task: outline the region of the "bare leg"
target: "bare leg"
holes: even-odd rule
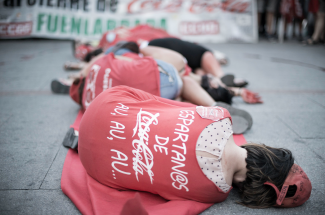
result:
[[[175,67],[177,71],[180,71],[185,68],[185,66],[184,57],[180,54],[172,50],[164,48],[152,46],[148,46],[146,47],[141,49],[140,52],[145,56],[150,56],[156,59],[158,59],[166,62],[171,64]]]
[[[181,92],[181,96],[187,101],[197,105],[208,106],[212,106],[215,102],[211,96],[200,86],[201,76],[196,75],[192,73],[188,76],[181,77],[183,82],[183,87]],[[150,56],[156,59],[159,59],[171,64],[179,71],[180,69],[184,68],[185,64],[183,60],[183,56],[176,52],[165,48],[148,46],[139,51],[145,56]]]
[[[272,12],[267,12],[267,32],[270,36],[272,33],[272,28],[274,16]]]
[[[87,64],[84,62],[73,62],[67,61],[64,65],[64,69],[69,70],[80,70]]]
[[[182,76],[183,84],[183,88],[182,97],[186,100],[196,105],[208,106],[212,106],[216,103],[215,102],[211,96],[198,84],[195,80],[188,76],[184,76],[183,78]]]
[[[203,69],[199,68],[197,68],[196,70],[195,68],[194,74],[201,76],[205,75],[206,73]]]
[[[286,17],[283,18],[284,24],[284,28],[283,30],[284,40],[288,39],[287,38],[287,31],[288,21]]]
[[[318,12],[317,15],[316,23],[315,26],[315,30],[312,36],[312,40],[314,41],[318,41],[319,40],[322,33],[324,29],[324,25],[325,13]]]
[[[216,59],[214,55],[210,52],[208,51],[204,53],[201,59],[201,67],[206,73],[211,74],[216,77],[222,78],[220,77],[224,76],[224,74],[219,63]]]

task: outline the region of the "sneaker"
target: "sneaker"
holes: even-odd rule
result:
[[[233,130],[234,134],[241,134],[252,127],[253,121],[253,120],[250,114],[246,111],[241,109],[235,108],[223,102],[216,102],[216,105],[214,106],[219,106],[224,108],[228,110],[232,118],[233,126]]]
[[[53,93],[60,94],[69,94],[70,86],[70,85],[66,83],[62,80],[58,80],[54,79],[56,80],[52,80],[51,85],[51,89]]]
[[[63,146],[76,150],[78,150],[78,135],[77,135],[75,130],[73,129],[75,128],[70,128],[66,134],[66,136],[64,138],[63,143],[62,141]]]

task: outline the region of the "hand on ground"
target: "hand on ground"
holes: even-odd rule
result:
[[[242,89],[241,94],[241,96],[245,102],[250,104],[263,103],[263,101],[262,101],[260,96],[256,93],[246,89]]]

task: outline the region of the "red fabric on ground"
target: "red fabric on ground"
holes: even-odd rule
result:
[[[244,135],[240,134],[241,135],[233,135],[234,140],[236,144],[236,145],[240,146],[246,143],[247,143],[245,138]]]
[[[175,214],[181,215],[184,214],[199,214],[214,204],[209,204],[186,200],[188,201],[169,201],[157,195],[144,192],[128,191],[120,191],[100,184],[88,175],[81,162],[78,155],[74,150],[70,149],[67,154],[63,169],[61,181],[61,188],[64,194],[67,195],[80,211],[83,214],[89,215],[94,214],[126,214],[123,208],[132,199],[138,194],[141,200],[142,206],[131,207],[126,210],[134,212],[131,214],[137,214],[139,208],[144,208],[148,214],[158,215]],[[244,135],[233,135],[236,143],[238,145],[244,144],[245,140]],[[72,126],[77,129],[77,120]],[[78,115],[82,114],[81,110]]]
[[[111,42],[107,41],[107,34],[111,32],[115,32],[119,30],[117,29],[116,29],[112,31],[105,32],[102,36],[102,37],[98,46],[98,48],[103,48],[105,51],[108,47],[113,45],[120,41],[132,41],[136,42],[140,39],[149,41],[155,39],[169,37],[174,37],[162,29],[160,29],[154,28],[148,25],[139,25],[135,27],[134,28],[128,29],[130,35],[125,37],[121,37],[116,34],[116,36],[115,40]]]
[[[98,214],[98,215],[103,214],[107,215],[126,214],[125,210],[133,212],[130,214],[138,214],[139,208],[143,215],[143,208],[148,214],[157,215],[176,214],[180,215],[184,214],[198,214],[213,205],[211,204],[202,203],[191,201],[169,201],[157,195],[144,192],[128,191],[121,191],[102,185],[89,176],[83,167],[78,155],[75,151],[70,149],[68,152],[64,165],[61,181],[61,189],[72,201],[80,211],[83,214],[87,215]],[[138,195],[143,206],[139,206],[129,203],[129,201],[136,197],[134,195]],[[122,212],[124,205],[130,206],[130,208],[124,209],[123,214]]]
[[[188,201],[169,201],[157,195],[144,192],[128,191],[121,191],[102,185],[90,177],[86,172],[79,158],[78,154],[74,150],[70,149],[66,157],[63,169],[61,181],[61,188],[64,194],[67,195],[80,211],[83,214],[89,215],[94,214],[121,214],[126,215],[125,210],[134,212],[130,214],[138,214],[138,208],[144,208],[148,214],[157,215],[176,214],[180,215],[184,214],[199,214],[214,204],[209,204],[186,200]],[[127,202],[132,200],[137,194],[141,200],[142,206],[137,206],[124,209],[127,206],[135,206]],[[243,135],[234,135],[235,142],[237,139],[245,140]]]

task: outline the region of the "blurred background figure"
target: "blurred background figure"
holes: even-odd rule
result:
[[[325,0],[310,0],[309,3],[309,7],[308,11],[313,15],[315,21],[314,30],[312,35],[311,38],[310,38],[303,42],[308,45],[313,45],[319,43],[324,43],[324,31],[325,25],[324,27],[325,21]]]
[[[292,39],[296,39],[306,45],[323,44],[324,42],[325,14],[325,0],[257,0],[258,25],[259,35],[260,39],[264,38],[275,43],[278,38],[280,42]],[[282,19],[283,25],[281,22]]]
[[[274,33],[273,29],[274,15],[276,11],[278,2],[280,0],[257,0],[258,20],[259,31],[261,35],[262,36],[266,35],[264,36],[269,40],[274,39]],[[264,22],[262,21],[265,21],[265,29],[264,26]],[[265,14],[265,17],[262,16]],[[265,18],[267,19],[262,19]]]
[[[292,38],[296,38],[296,24],[298,27],[298,34],[297,38],[299,42],[303,40],[302,31],[302,23],[305,16],[304,15],[302,5],[304,4],[304,0],[282,0],[281,3],[281,12],[284,23],[284,40],[287,40],[288,36],[287,35],[287,27],[289,23],[293,23],[293,27]]]

